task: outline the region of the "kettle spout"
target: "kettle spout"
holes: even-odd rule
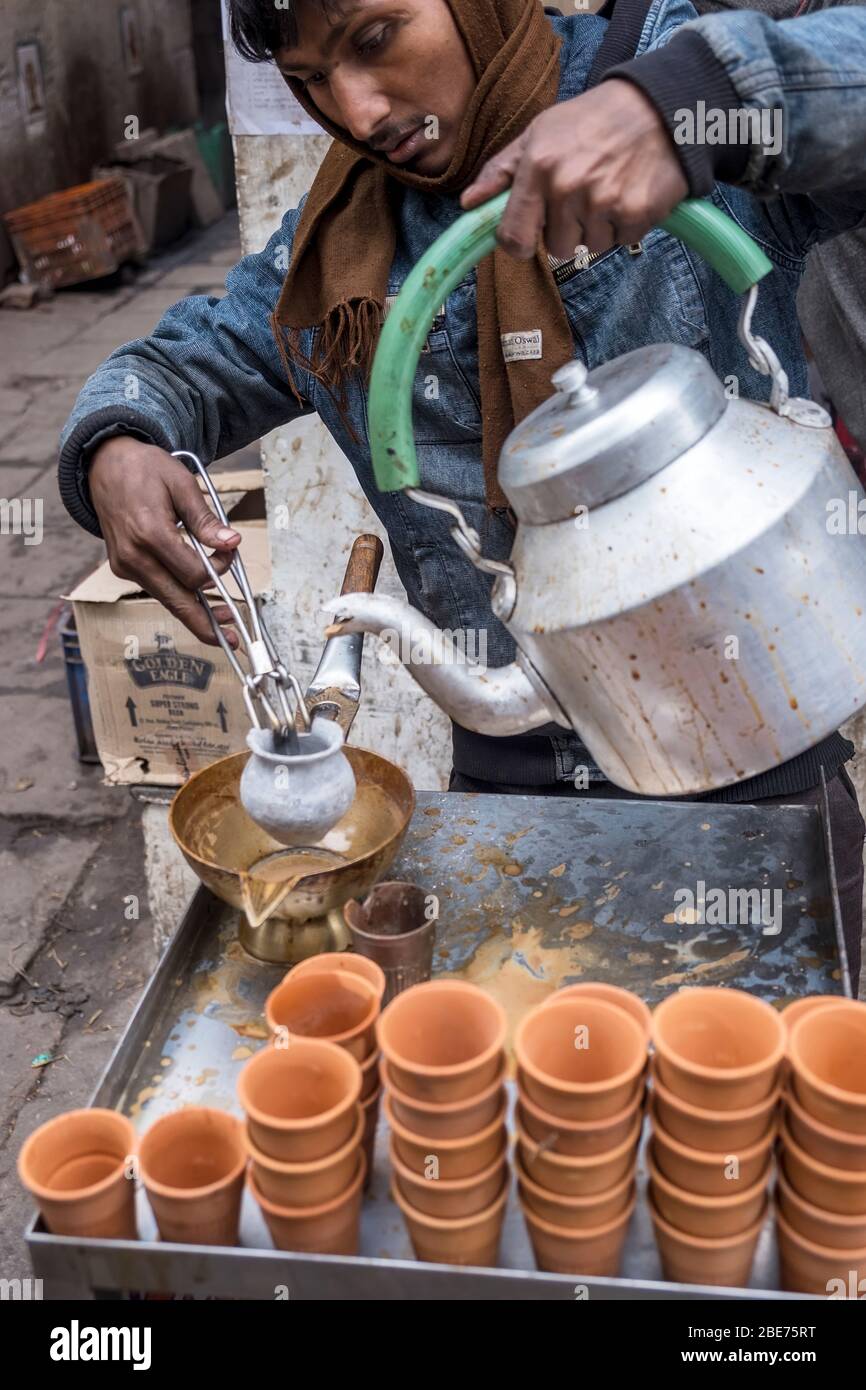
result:
[[[549,722],[569,723],[533,671],[531,680],[528,664],[521,655],[509,665],[493,669],[467,656],[464,644],[454,640],[454,633],[440,631],[422,614],[403,601],[387,597],[358,593],[342,595],[324,604],[326,611],[335,613],[335,622],[325,630],[328,636],[357,632],[372,632],[381,638],[422,688],[451,719],[468,730],[487,735],[504,736],[522,733]]]

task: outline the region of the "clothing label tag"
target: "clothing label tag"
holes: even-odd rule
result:
[[[542,329],[536,329],[523,332],[514,332],[501,335],[504,360],[508,362],[527,360],[537,360],[542,358]]]

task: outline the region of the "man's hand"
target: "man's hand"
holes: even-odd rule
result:
[[[512,193],[497,233],[500,246],[518,259],[531,259],[542,236],[549,253],[563,260],[572,257],[580,244],[597,253],[616,245],[635,244],[688,194],[688,186],[668,133],[653,105],[633,83],[613,78],[579,97],[557,104],[536,117],[520,137],[489,161],[460,198],[464,209],[473,208],[512,186]]]
[[[218,645],[207,615],[197,599],[194,589],[211,584],[204,566],[177,529],[178,517],[205,547],[214,549],[212,564],[219,575],[225,572],[241,539],[239,533],[225,527],[211,511],[194,475],[179,461],[161,449],[123,436],[109,439],[96,450],[88,471],[91,500],[99,519],[112,571],[119,577],[135,581],[147,593],[158,600],[203,643]],[[222,627],[231,622],[231,612],[223,603],[212,608]],[[238,637],[232,628],[225,631],[231,646],[238,647]]]

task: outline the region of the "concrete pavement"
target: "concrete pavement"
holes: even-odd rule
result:
[[[104,558],[104,546],[70,520],[57,495],[55,472],[58,435],[84,379],[115,347],[150,330],[165,309],[189,293],[222,294],[225,272],[241,255],[236,214],[232,213],[207,231],[189,235],[124,283],[63,291],[29,311],[0,310],[0,499],[42,499],[44,532],[40,544],[25,544],[26,536],[0,534],[0,877],[4,889],[0,906],[0,1277],[27,1278],[31,1272],[22,1234],[32,1208],[15,1175],[15,1157],[28,1133],[55,1113],[86,1103],[156,962],[146,890],[140,807],[127,789],[102,786],[100,768],[79,764],[58,636],[52,627],[41,664],[34,659],[46,626],[56,619],[59,599]],[[46,1055],[56,1060],[34,1067],[35,1058]]]

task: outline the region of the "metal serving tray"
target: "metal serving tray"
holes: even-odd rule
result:
[[[725,983],[777,1002],[808,993],[849,993],[838,901],[830,860],[826,810],[799,807],[423,793],[392,876],[420,883],[440,899],[434,972],[454,972],[494,987],[514,1017],[555,986],[584,974],[631,987],[651,1004],[682,983]],[[257,1207],[245,1193],[238,1248],[160,1244],[145,1196],[140,1191],[138,1242],[72,1239],[49,1235],[37,1217],[27,1234],[35,1275],[44,1279],[48,1297],[83,1298],[153,1295],[229,1299],[665,1299],[799,1299],[776,1291],[778,1274],[771,1220],[761,1235],[749,1288],[729,1291],[663,1282],[644,1195],[644,1164],[638,1164],[639,1199],[616,1280],[538,1273],[514,1193],[510,1197],[497,1269],[461,1269],[415,1262],[399,1211],[388,1196],[387,1132],[380,1121],[371,1189],[364,1201],[359,1257],[301,1256],[274,1250]],[[201,888],[195,894],[93,1096],[92,1104],[120,1108],[142,1129],[167,1111],[192,1102],[238,1111],[234,1088],[238,1071],[263,1038],[262,1003],[284,972],[248,957],[237,944],[237,916]],[[674,890],[701,881],[713,887],[764,886],[782,893],[782,933],[764,936],[760,924],[717,927],[673,924]]]

